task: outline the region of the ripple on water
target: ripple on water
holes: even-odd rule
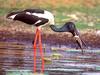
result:
[[[53,75],[53,74],[56,75],[56,74],[60,75],[62,72],[62,75],[66,75],[69,72],[78,72],[79,75],[80,75],[80,71],[82,73],[84,74],[81,75],[89,75],[89,73],[83,73],[83,72],[88,72],[86,71],[91,72],[100,71],[100,52],[99,48],[97,51],[97,49],[91,50],[87,49],[83,55],[81,54],[81,50],[78,50],[66,47],[65,45],[64,48],[60,47],[60,48],[57,46],[51,46],[47,44],[45,44],[45,47],[43,49],[45,53],[45,57],[50,58],[52,63],[50,64],[45,64],[45,71],[50,74]],[[12,40],[14,41],[6,41],[6,42],[4,41],[0,42],[0,65],[1,69],[6,69],[4,70],[9,69],[9,70],[12,69],[21,69],[32,70],[33,68],[33,52],[32,43],[23,41],[18,41]],[[41,66],[41,59],[39,54],[39,50],[37,50],[38,54],[37,58],[38,70],[40,70]],[[52,59],[52,54],[54,54],[57,53],[61,55],[61,58],[57,59]],[[75,74],[77,75],[77,73]],[[53,50],[54,49],[56,50]]]

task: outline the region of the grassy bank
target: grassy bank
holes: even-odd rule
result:
[[[76,16],[77,16],[78,20],[76,24],[76,26],[80,29],[100,29],[100,24],[99,26],[100,20],[100,15],[99,17],[100,13],[99,15],[100,9],[100,1],[98,0],[69,0],[71,1],[67,0],[12,0],[14,1],[8,0],[0,0],[0,16],[4,16],[5,15],[9,12],[16,10],[19,10],[29,8],[38,8],[45,9],[52,12],[54,14],[55,18],[56,24],[61,25],[68,21],[70,19],[72,19],[67,15],[71,14],[70,15],[72,14]],[[1,24],[3,23],[1,22],[0,22]]]

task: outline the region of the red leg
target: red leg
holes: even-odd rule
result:
[[[42,48],[42,44],[41,37],[41,33],[39,29],[39,41],[40,53],[42,61],[41,71],[43,74],[44,70],[44,56]]]
[[[33,50],[34,58],[33,56],[34,60],[34,67],[33,65],[34,69],[33,67],[34,72],[36,72],[36,44],[39,33],[37,28],[34,40],[33,48],[34,52]]]

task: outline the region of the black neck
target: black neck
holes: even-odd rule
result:
[[[58,32],[65,32],[69,29],[63,27],[59,28],[55,26],[57,25],[50,25],[50,27],[53,31]]]

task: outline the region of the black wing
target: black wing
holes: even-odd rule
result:
[[[18,15],[15,16],[14,20],[22,21],[23,22],[32,25],[34,24],[35,26],[39,26],[42,25],[48,22],[48,19],[45,19],[45,18],[40,18],[41,17],[35,16],[35,15],[30,15],[25,13],[25,12],[20,13]],[[39,23],[38,21],[40,21]],[[38,23],[37,23],[38,22]]]

